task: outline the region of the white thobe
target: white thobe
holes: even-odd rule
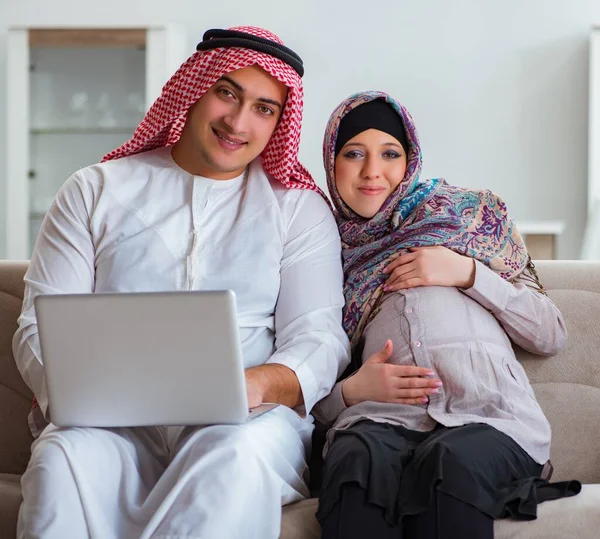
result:
[[[81,169],[63,185],[42,225],[27,274],[23,310],[12,346],[18,367],[45,414],[48,406],[33,300],[40,293],[132,292],[231,289],[236,293],[244,365],[248,367],[275,362],[290,367],[298,377],[305,405],[297,412],[281,407],[244,425],[197,428],[62,429],[50,425],[33,444],[31,461],[22,481],[24,496],[19,522],[20,537],[69,538],[155,537],[250,538],[265,539],[279,536],[280,506],[307,496],[305,451],[309,448],[313,422],[307,412],[327,394],[348,362],[349,345],[341,324],[343,278],[337,225],[325,201],[315,191],[289,190],[267,176],[256,159],[243,176],[223,182],[190,175],[174,163],[169,147]]]

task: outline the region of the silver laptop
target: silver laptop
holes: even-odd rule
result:
[[[194,291],[188,292],[42,295],[34,298],[51,420],[58,426],[115,427],[123,426],[232,424],[241,423],[265,413],[278,405],[267,404],[249,411],[237,321],[235,294],[231,291]]]

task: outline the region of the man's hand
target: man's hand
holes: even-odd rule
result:
[[[366,401],[382,402],[400,404],[422,404],[428,402],[428,395],[437,393],[442,384],[440,380],[426,377],[435,374],[430,369],[413,366],[407,366],[395,365],[387,363],[393,351],[392,341],[388,339],[384,348],[370,357],[355,374],[344,381],[342,385],[342,395],[347,406],[351,406]]]
[[[475,278],[475,263],[474,259],[459,254],[443,246],[410,248],[410,253],[399,256],[384,268],[383,272],[390,275],[384,286],[385,292],[424,286],[442,286],[468,288],[473,286]]]
[[[256,371],[252,369],[245,370],[248,402],[249,408],[254,408],[260,405],[264,402],[264,394],[265,390],[261,382],[261,377],[256,375]]]
[[[303,404],[303,398],[300,384],[296,375],[291,369],[281,364],[272,363],[246,369],[245,374],[249,407],[253,408],[263,403],[278,403],[289,407],[294,408]]]

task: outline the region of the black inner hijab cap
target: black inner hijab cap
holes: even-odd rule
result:
[[[351,139],[357,135],[369,129],[376,129],[389,134],[400,142],[406,154],[410,150],[403,123],[399,114],[385,101],[381,99],[376,99],[358,106],[342,118],[338,132],[335,150],[335,156],[337,156],[344,145]]]

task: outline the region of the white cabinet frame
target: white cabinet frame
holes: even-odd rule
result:
[[[102,30],[96,27],[45,27],[36,25],[35,28],[21,27],[13,27],[8,29],[7,52],[7,113],[6,134],[7,142],[5,219],[6,259],[25,260],[29,255],[29,187],[28,172],[30,168],[30,109],[29,67],[30,61],[30,32],[37,30]],[[121,29],[145,30],[146,66],[146,109],[158,97],[163,85],[189,55],[185,35],[180,27],[168,24],[163,26],[139,27],[128,25]],[[111,27],[104,30],[115,30],[119,27]]]

